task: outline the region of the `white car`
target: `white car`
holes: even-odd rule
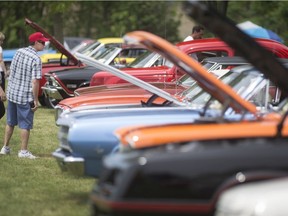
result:
[[[276,179],[244,184],[228,190],[221,195],[217,204],[216,211],[214,216],[288,216],[288,178],[279,178],[281,179]]]

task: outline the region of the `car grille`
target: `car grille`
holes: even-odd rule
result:
[[[53,83],[51,79],[49,77],[48,82],[48,84],[51,86],[53,86]]]
[[[113,170],[108,169],[103,171],[99,184],[102,187],[97,187],[99,193],[100,193],[103,195],[108,197],[112,195],[113,191],[115,191],[116,190],[118,185],[120,180],[121,182],[122,170],[116,169],[111,169]]]

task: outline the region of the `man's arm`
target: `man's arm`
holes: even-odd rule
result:
[[[36,110],[37,109],[39,105],[37,104],[39,103],[38,100],[38,94],[39,90],[40,80],[36,79],[33,79],[32,82],[32,92],[34,100],[34,108],[32,108]]]

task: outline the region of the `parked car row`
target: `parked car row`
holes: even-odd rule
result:
[[[288,50],[286,46],[275,41],[264,39],[252,39],[245,35],[232,24],[216,16],[198,3],[188,1],[191,8],[187,13],[202,23],[215,34],[219,33],[220,38],[206,39],[180,43],[175,46],[160,37],[144,31],[136,31],[125,34],[122,41],[132,47],[146,51],[128,68],[122,68],[117,65],[122,62],[119,55],[123,47],[104,48],[102,53],[84,52],[75,53],[75,58],[84,66],[81,68],[49,72],[45,75],[47,82],[43,88],[51,100],[56,99],[55,119],[59,129],[59,146],[52,154],[62,171],[79,176],[86,176],[98,178],[90,194],[92,215],[171,215],[223,216],[244,214],[275,215],[271,206],[265,209],[272,202],[282,202],[278,199],[265,199],[265,206],[256,206],[261,188],[279,189],[287,184],[288,171],[287,150],[288,125],[286,119],[288,111],[288,72]],[[243,201],[239,196],[255,192],[251,198]],[[231,38],[219,30],[219,26],[231,32]],[[191,56],[195,54],[204,58],[198,62]],[[243,210],[236,205],[231,205],[235,200]],[[92,86],[83,85],[86,81]],[[241,53],[243,58],[236,56]],[[271,187],[272,181],[277,182]]]
[[[70,97],[74,97],[74,91],[81,87],[105,85],[125,83],[126,81],[110,73],[90,68],[89,71],[81,68],[80,70],[71,69],[64,72],[60,71],[45,74],[47,82],[43,88],[46,94],[50,98],[54,108],[62,100]],[[177,69],[170,61],[163,60],[165,57],[161,57],[157,54],[158,58],[154,58],[154,63],[140,68],[132,62],[132,66],[121,70],[127,73],[147,82],[156,82],[169,83],[179,79],[183,75],[182,71]],[[191,56],[196,54],[199,56],[212,57],[234,56],[234,51],[223,42],[215,38],[211,38],[209,39],[197,40],[186,42],[182,42],[176,45],[181,50]],[[288,52],[287,47],[282,44],[266,39],[257,39],[259,42],[277,56],[281,58],[288,56]],[[114,59],[108,62],[102,58],[101,61],[108,64],[114,63]],[[136,48],[136,52],[143,52],[137,48]],[[134,50],[134,48],[128,48],[129,51]],[[108,51],[111,55],[112,55],[112,51]],[[143,56],[139,56],[142,60]],[[158,62],[161,61],[164,65]],[[127,48],[122,51],[125,52]],[[155,56],[150,55],[151,58]]]
[[[171,108],[144,108],[139,109],[83,110],[75,109],[61,117],[58,121],[60,128],[59,138],[61,147],[53,153],[63,170],[67,170],[74,174],[100,176],[100,179],[92,193],[93,207],[95,215],[121,213],[127,215],[142,212],[146,215],[155,214],[154,208],[164,214],[210,214],[214,207],[209,197],[214,195],[225,179],[232,177],[236,169],[230,167],[234,164],[240,171],[250,164],[255,160],[255,152],[262,152],[266,155],[270,153],[272,144],[268,135],[267,141],[263,141],[264,127],[260,126],[274,119],[276,123],[280,119],[273,110],[258,110],[256,106],[240,97],[226,85],[218,82],[214,75],[208,76],[205,70],[172,46],[164,43],[161,52],[172,52],[171,56],[165,55],[184,71],[193,77],[201,87],[207,91],[206,96],[201,97],[205,103],[202,107],[178,110],[170,103]],[[265,104],[269,103],[268,98],[264,93],[275,88],[254,68],[248,64],[237,68],[232,69],[229,74],[237,74],[234,79],[228,77],[226,83],[234,83],[238,92],[247,90],[246,97],[257,99]],[[280,148],[275,153],[279,160],[270,166],[256,177],[268,176],[269,178],[283,176],[287,174],[284,169],[283,173],[276,168],[281,160],[280,151],[286,157],[285,150]],[[210,173],[222,164],[227,164],[226,176],[222,175],[222,179],[207,176],[207,180],[203,178],[192,180],[193,176],[197,177],[201,174],[196,172],[198,166],[203,163],[201,171]],[[263,160],[258,159],[260,165],[250,168],[246,171],[268,166],[269,162],[263,155],[259,154]],[[161,44],[161,40],[152,41],[154,37],[144,32],[140,32],[155,46]],[[207,181],[211,187],[210,192],[206,189],[207,195],[201,191],[201,186]],[[93,66],[99,65],[91,59],[80,56],[82,61]],[[116,137],[107,132],[114,123],[114,130],[118,128]],[[120,140],[120,149],[109,140],[112,136],[118,145]],[[200,183],[188,190],[190,183],[196,181]],[[190,197],[186,206],[180,201],[186,197]],[[177,105],[182,104],[170,98],[162,96],[168,101],[172,101]],[[103,65],[105,69],[114,71],[118,69]],[[202,208],[196,206],[198,199],[202,200]],[[191,177],[179,177],[184,173],[191,173]],[[259,94],[249,92],[253,87],[258,90]],[[206,155],[215,157],[209,164]],[[251,129],[258,126],[260,130],[253,133]],[[286,147],[281,139],[278,141],[280,146]],[[247,162],[239,167],[238,160]],[[152,122],[156,124],[166,124],[162,126],[152,126]],[[222,158],[219,165],[215,162],[218,158]],[[274,173],[268,173],[269,169],[276,169]],[[203,95],[200,90],[193,95]],[[100,163],[105,155],[110,155],[105,157],[104,164]],[[247,133],[245,129],[242,135],[238,133],[247,127]],[[246,140],[249,131],[252,138]],[[179,184],[183,185],[183,192],[180,191]],[[193,200],[191,194],[195,194],[195,205]],[[148,123],[150,126],[136,127]],[[235,163],[227,163],[234,158]],[[137,203],[140,197],[143,204]],[[192,114],[183,114],[186,110]],[[185,117],[181,120],[180,112]],[[211,179],[218,179],[213,184]],[[244,172],[243,178],[249,175]],[[251,145],[255,145],[255,149],[251,149]],[[286,107],[280,106],[279,111]],[[132,113],[132,118],[126,113]],[[156,93],[151,87],[152,94]],[[126,125],[130,127],[120,129]],[[188,162],[192,166],[185,166]],[[282,64],[287,64],[284,59]],[[235,114],[230,114],[233,109]],[[224,155],[227,155],[226,163]],[[96,172],[91,174],[89,170]],[[242,136],[246,139],[244,143]],[[102,208],[104,202],[106,207]],[[243,154],[238,155],[242,150]],[[136,32],[136,37],[140,33]],[[193,169],[193,173],[188,171]],[[178,100],[182,102],[186,100]]]
[[[59,138],[61,147],[53,153],[62,169],[77,175],[92,175],[101,177],[92,193],[93,207],[95,215],[121,213],[127,215],[142,212],[146,215],[155,214],[154,208],[163,214],[210,214],[214,207],[212,199],[225,181],[242,170],[254,161],[258,161],[254,168],[250,166],[242,176],[248,178],[249,171],[257,169],[264,172],[254,176],[259,178],[268,175],[269,178],[288,175],[284,164],[277,169],[279,163],[287,156],[281,138],[278,142],[281,147],[274,153],[278,159],[273,165],[264,155],[271,154],[271,145],[277,144],[269,142],[271,137],[264,138],[266,123],[271,121],[276,123],[280,119],[273,110],[260,110],[249,102],[236,94],[226,85],[218,82],[214,75],[208,76],[206,71],[197,65],[193,67],[195,61],[185,56],[171,45],[164,44],[161,51],[180,68],[194,78],[200,86],[206,90],[206,96],[202,96],[201,91],[195,91],[206,104],[201,107],[187,109],[169,108],[156,108],[96,110],[73,110],[69,113],[65,113],[58,121],[60,128]],[[268,96],[262,93],[275,89],[256,69],[249,65],[245,65],[231,70],[229,74],[236,74],[234,79],[228,76],[226,83],[235,84],[235,90],[239,92],[248,91],[244,94],[249,101],[253,98],[267,104]],[[144,32],[136,32],[134,37],[141,33],[145,35],[145,39],[155,46],[161,44],[161,40],[152,41],[153,37]],[[223,171],[222,178],[216,177],[220,175],[217,171],[214,178],[211,172],[220,166]],[[82,56],[82,61],[93,66],[93,61]],[[108,128],[117,129],[115,137],[108,132]],[[207,185],[212,189],[205,188],[206,193],[201,192],[201,185]],[[188,197],[186,206],[179,201]],[[254,134],[251,128],[260,127]],[[199,198],[203,207],[197,207]],[[138,198],[142,199],[142,204],[138,205]],[[268,167],[267,172],[259,167]],[[104,164],[100,163],[106,154]],[[255,159],[256,151],[260,157]],[[269,173],[270,168],[277,171]],[[279,112],[286,107],[280,106]],[[287,60],[283,60],[283,64],[287,64]],[[237,163],[237,161],[245,161],[245,163]],[[119,144],[120,139],[120,152],[119,146],[111,143]],[[188,71],[189,66],[194,69]],[[224,164],[228,166],[224,171]],[[198,178],[202,175],[207,178]],[[169,49],[171,56],[167,55]],[[136,126],[145,124],[149,126]],[[243,135],[238,133],[243,130]],[[209,155],[210,161],[205,155]],[[102,208],[104,202],[106,208]],[[126,125],[130,127],[121,128]],[[247,139],[247,135],[252,137]],[[189,186],[193,182],[193,187]],[[176,50],[171,51],[172,47]],[[129,37],[133,36],[132,32]]]

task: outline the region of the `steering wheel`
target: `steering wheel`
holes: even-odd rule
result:
[[[142,106],[145,107],[159,107],[168,106],[172,104],[173,102],[167,100],[160,104],[154,103],[152,102],[155,101],[159,96],[155,94],[154,94],[146,101],[148,102],[141,101]]]

